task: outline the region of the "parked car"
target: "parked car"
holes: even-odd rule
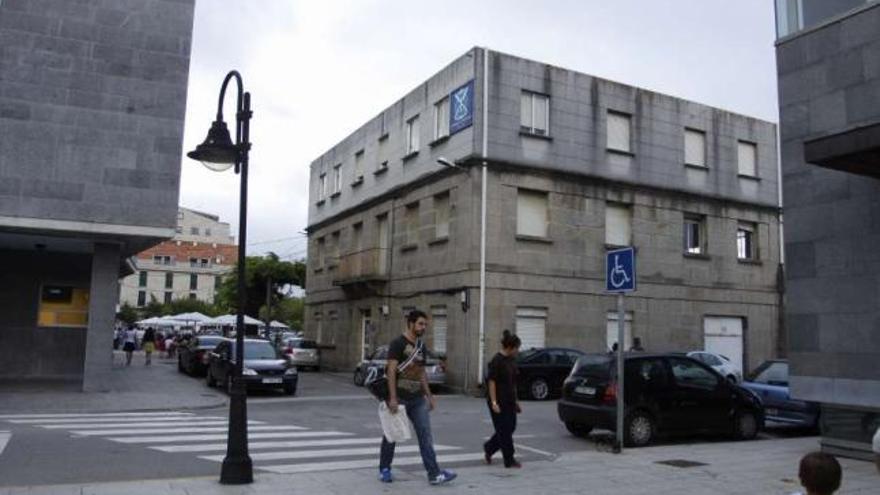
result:
[[[316,371],[320,371],[320,352],[316,341],[293,337],[286,339],[282,339],[280,351],[290,364],[301,368],[308,367]]]
[[[354,372],[354,383],[358,386],[363,386],[365,378],[369,374],[371,369],[376,369],[376,376],[383,376],[387,363],[388,346],[379,346],[366,359],[359,363]],[[443,386],[446,382],[446,370],[445,355],[427,349],[427,355],[425,369],[428,383],[432,386]]]
[[[518,388],[518,397],[522,399],[544,400],[559,396],[565,379],[570,373],[575,362],[586,353],[575,349],[559,348],[534,348],[525,351],[521,351],[517,358],[517,364],[519,373],[517,382]]]
[[[193,376],[200,376],[204,374],[207,368],[209,354],[221,341],[228,340],[220,336],[208,335],[200,335],[183,340],[177,349],[178,359],[178,370]]]
[[[760,398],[752,392],[732,383],[713,369],[694,359],[683,355],[666,354],[625,353],[625,378],[624,391],[625,417],[623,438],[627,446],[642,446],[650,444],[659,434],[725,433],[741,439],[753,439],[764,426],[764,414]],[[557,407],[559,417],[569,431],[576,436],[586,436],[595,428],[616,430],[617,368],[615,357],[605,354],[590,354],[579,359],[563,386],[563,393]]]
[[[281,389],[290,396],[296,393],[298,377],[296,366],[290,366],[286,359],[281,358],[274,346],[265,340],[257,339],[244,339],[244,347],[243,378],[248,390],[261,389]],[[209,387],[222,384],[229,393],[232,388],[232,376],[234,372],[236,344],[234,340],[228,339],[221,341],[210,354],[206,372],[206,381]]]
[[[735,383],[741,383],[743,378],[742,371],[732,363],[730,359],[723,355],[706,351],[693,351],[686,354],[689,356],[711,367],[730,380]]]
[[[820,409],[817,403],[802,401],[791,398],[789,392],[789,365],[787,360],[769,360],[760,365],[743,385],[761,397],[764,407],[764,412],[767,420],[818,430],[819,424]]]

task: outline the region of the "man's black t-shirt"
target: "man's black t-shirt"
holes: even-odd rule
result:
[[[421,379],[425,362],[425,349],[420,340],[413,342],[409,341],[404,335],[400,335],[389,344],[388,360],[396,360],[399,366],[404,363],[415,353],[418,353],[411,363],[402,371],[397,374],[397,394],[399,399],[409,400],[419,397],[423,394]],[[386,374],[390,374],[394,370],[386,369]]]
[[[515,406],[516,402],[516,386],[517,368],[516,359],[513,357],[506,356],[499,352],[493,357],[488,366],[488,379],[494,381],[496,385],[496,397],[497,401],[502,408]]]

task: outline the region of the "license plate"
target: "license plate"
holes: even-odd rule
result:
[[[282,378],[264,378],[262,381],[263,384],[278,384],[282,383]]]
[[[765,409],[765,414],[769,416],[778,416],[779,414],[779,410],[775,408],[769,408]]]
[[[575,393],[583,395],[591,396],[595,396],[596,390],[594,387],[578,386],[575,389]]]

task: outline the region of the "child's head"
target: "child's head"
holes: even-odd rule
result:
[[[820,452],[813,452],[806,455],[801,459],[799,469],[799,477],[802,485],[807,491],[809,495],[828,495],[832,494],[839,489],[841,483],[842,473],[841,466],[834,456]]]

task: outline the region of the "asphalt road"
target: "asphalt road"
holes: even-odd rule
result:
[[[151,479],[200,476],[217,477],[225,450],[226,408],[129,414],[39,417],[40,411],[14,417],[0,417],[0,432],[9,431],[9,442],[0,454],[0,486]],[[256,472],[294,473],[372,467],[378,464],[378,447],[381,431],[377,417],[377,402],[361,388],[353,386],[349,374],[305,373],[300,374],[300,385],[296,397],[267,393],[249,395],[250,446]],[[441,393],[432,416],[433,435],[442,467],[481,464],[481,443],[493,432],[483,399]],[[612,433],[597,431],[588,440],[571,437],[556,417],[555,402],[525,402],[515,438],[522,463],[550,461],[563,452],[590,450],[610,451]],[[399,445],[395,468],[418,473],[423,472],[415,440]],[[724,437],[669,440],[673,443],[723,441]],[[762,434],[761,439],[803,433],[781,430]],[[172,375],[169,379],[196,380],[182,375]]]

